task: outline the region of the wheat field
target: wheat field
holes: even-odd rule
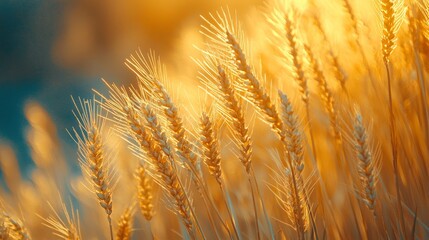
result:
[[[12,148],[6,144],[0,145],[0,164],[4,185],[0,189],[0,239],[115,239],[119,240],[142,239],[429,239],[429,122],[427,80],[429,76],[429,0],[326,1],[322,0],[270,0],[246,16],[241,16],[227,6],[208,14],[202,14],[199,28],[189,30],[201,40],[189,39],[182,54],[193,62],[171,72],[157,53],[147,49],[138,49],[125,60],[125,66],[135,77],[134,83],[123,85],[102,78],[108,92],[93,89],[94,97],[90,99],[72,97],[76,122],[66,130],[75,143],[76,160],[62,152],[54,121],[43,107],[35,102],[28,104],[24,110],[31,127],[27,137],[35,167],[29,176],[23,176]]]

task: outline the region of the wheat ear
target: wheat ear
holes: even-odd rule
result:
[[[288,98],[286,94],[285,94],[279,90],[279,97],[280,97],[283,116],[283,121],[285,128],[285,134],[287,145],[287,149],[291,158],[293,165],[300,175],[304,169],[304,154],[302,140],[302,133],[299,128],[299,124],[298,119],[296,115],[293,110],[292,105]]]
[[[252,143],[248,128],[245,122],[244,113],[241,102],[237,98],[232,82],[230,80],[233,76],[227,73],[226,69],[216,59],[209,55],[206,57],[206,61],[198,62],[201,69],[201,74],[200,79],[206,90],[211,96],[215,98],[218,103],[218,110],[224,117],[233,135],[233,139],[238,149],[238,157],[246,171],[252,192],[252,199],[254,207],[255,219],[258,219],[258,210],[256,204],[257,198],[256,194],[259,195],[265,217],[271,232],[273,232],[259,189],[252,165]]]
[[[284,16],[284,23],[285,35],[287,43],[289,47],[289,57],[292,61],[291,69],[295,80],[299,86],[299,90],[301,93],[301,97],[304,103],[308,104],[309,99],[309,95],[307,83],[307,79],[305,78],[304,73],[303,67],[300,60],[299,53],[299,43],[296,34],[296,27],[293,18],[290,14],[286,13]]]
[[[115,115],[114,121],[117,123],[117,131],[125,136],[130,135],[134,138],[136,142],[131,144],[136,148],[142,151],[147,159],[148,168],[153,169],[154,180],[167,191],[175,206],[174,212],[180,216],[186,227],[191,237],[195,239],[194,228],[191,213],[190,203],[183,187],[178,178],[177,171],[173,161],[166,155],[157,142],[151,134],[152,130],[160,127],[156,116],[152,119],[150,119],[148,129],[144,124],[144,118],[142,113],[138,113],[133,102],[128,95],[127,91],[123,88],[119,89],[116,85],[105,83],[109,88],[110,97],[103,106]],[[139,110],[143,104],[139,101]]]
[[[1,214],[0,219],[2,222],[2,231],[0,235],[6,236],[5,240],[6,239],[21,240],[31,240],[31,238],[28,231],[25,227],[21,222],[20,220],[17,220],[8,215],[8,214],[4,212],[2,213]]]
[[[375,217],[375,205],[377,193],[376,192],[376,184],[378,180],[378,173],[375,168],[376,168],[376,163],[373,158],[369,145],[367,133],[362,121],[362,116],[358,113],[356,116],[354,126],[354,138],[355,142],[354,149],[355,147],[356,156],[359,162],[358,165],[358,170],[360,178],[361,188],[361,195],[367,207],[373,212]]]
[[[176,212],[182,219],[190,235],[194,238],[194,232],[189,203],[185,192],[179,181],[173,162],[164,153],[160,147],[143,125],[133,107],[129,105],[123,106],[123,110],[127,117],[129,126],[134,136],[138,141],[141,147],[152,160],[152,163],[157,172],[161,177],[163,186],[168,192],[170,196],[174,200],[176,208]],[[156,127],[159,125],[156,118],[151,120],[151,124]]]
[[[398,39],[397,35],[401,25],[406,13],[406,8],[402,5],[404,5],[403,0],[380,0],[381,6],[381,11],[383,19],[383,24],[382,47],[383,60],[386,62],[390,62],[390,57],[397,44],[396,43]]]
[[[139,85],[141,92],[154,97],[156,103],[160,105],[168,122],[168,126],[172,133],[173,138],[176,142],[175,147],[180,157],[186,159],[195,167],[197,162],[197,157],[193,150],[193,146],[189,140],[184,127],[182,118],[180,117],[178,109],[174,103],[163,83],[166,81],[165,70],[159,59],[156,58],[154,53],[149,54],[147,58],[143,57],[142,52],[137,52],[136,56],[132,56],[127,60],[126,64],[139,78]]]
[[[252,71],[250,65],[248,65],[245,55],[236,39],[232,33],[227,30],[225,34],[227,37],[227,41],[230,46],[230,48],[234,55],[235,62],[237,69],[241,72],[240,77],[245,80],[244,86],[250,94],[250,97],[255,106],[264,114],[266,121],[270,123],[274,131],[279,135],[281,139],[284,139],[283,130],[283,126],[277,110],[271,100],[271,99]]]
[[[134,213],[132,207],[128,207],[121,216],[117,223],[118,227],[116,234],[116,240],[130,240],[132,236],[133,217]]]
[[[305,44],[304,46],[309,63],[312,71],[314,75],[314,79],[318,82],[319,90],[325,109],[328,113],[330,122],[333,130],[335,139],[340,143],[342,142],[341,132],[338,121],[338,116],[335,105],[335,101],[331,91],[328,86],[326,79],[320,67],[311,50],[309,46]]]
[[[358,26],[359,20],[353,11],[352,5],[350,4],[350,0],[342,0],[342,6],[344,10],[349,17],[352,27],[353,32],[352,36],[354,36],[357,45],[365,67],[367,70],[372,85],[374,89],[376,89],[374,83],[375,79],[372,72],[368,59],[365,53],[367,52],[365,48],[362,45],[359,38],[360,37],[359,30]],[[344,74],[339,75],[337,71],[334,68],[336,76],[336,77],[340,82],[343,89],[344,90],[345,90],[345,86],[343,81],[340,80],[345,78],[341,78],[345,76]],[[333,64],[337,64],[334,58]],[[346,94],[348,94],[347,92],[346,90]]]
[[[10,231],[9,227],[8,227],[6,222],[4,218],[0,216],[0,239],[8,240],[11,239],[10,235]]]
[[[150,105],[144,102],[140,102],[139,104],[140,110],[142,116],[146,121],[151,131],[152,136],[155,141],[165,155],[166,156],[170,159],[171,163],[175,162],[174,161],[174,154],[170,146],[169,142],[165,133],[161,126],[158,122],[157,120],[158,118],[155,113],[152,109]]]
[[[353,11],[352,7],[349,1],[350,0],[341,0],[342,4],[342,6],[349,17],[352,25],[352,28],[357,37],[358,35],[358,20],[355,15]]]
[[[151,220],[154,214],[153,206],[153,202],[152,183],[143,165],[140,165],[137,170],[136,177],[138,184],[138,201],[141,212],[147,221]]]
[[[229,196],[225,187],[222,180],[221,159],[217,136],[215,131],[215,127],[216,127],[206,112],[202,112],[200,119],[200,139],[202,144],[203,150],[203,157],[206,164],[211,175],[214,176],[221,189],[224,196],[225,204],[234,229],[234,232],[237,239],[240,239],[239,231],[237,228],[237,224],[234,218],[229,205],[227,199],[229,199]]]
[[[298,120],[294,112],[291,104],[286,94],[279,91],[279,96],[281,101],[281,105],[283,116],[283,122],[285,127],[285,131],[287,156],[289,161],[289,167],[286,171],[287,185],[289,189],[287,191],[288,212],[289,216],[292,220],[300,238],[304,238],[304,232],[309,228],[309,221],[307,207],[305,199],[305,188],[302,173],[304,168],[303,155],[302,134],[299,129]]]
[[[207,56],[206,61],[198,62],[201,70],[200,75],[200,81],[207,90],[208,94],[214,97],[218,103],[218,110],[227,122],[234,137],[235,143],[239,150],[239,159],[245,168],[246,171],[249,175],[251,170],[252,144],[248,127],[246,126],[243,109],[241,103],[237,97],[231,81],[224,67],[215,59],[209,56]]]
[[[218,17],[211,15],[212,19],[215,23],[213,24],[210,20],[204,19],[208,25],[208,27],[203,26],[205,31],[204,34],[210,39],[213,44],[215,49],[219,49],[220,58],[227,58],[231,63],[231,69],[242,81],[242,86],[236,89],[239,89],[244,92],[245,97],[249,99],[252,104],[262,113],[264,120],[270,124],[273,131],[277,133],[282,140],[284,139],[282,123],[276,108],[272,102],[270,97],[254,73],[252,68],[247,61],[246,55],[239,40],[242,36],[238,24],[232,23],[231,17],[228,12],[223,11],[222,13],[217,13]],[[214,54],[208,52],[209,56]],[[239,35],[238,40],[235,34]],[[221,52],[225,50],[225,54]]]
[[[77,111],[74,114],[79,124],[80,133],[74,128],[75,140],[78,145],[78,149],[79,161],[83,172],[85,172],[88,180],[97,198],[100,205],[106,212],[110,230],[111,239],[113,240],[113,235],[111,219],[112,209],[112,199],[111,182],[112,178],[109,171],[109,164],[105,156],[104,144],[102,137],[102,130],[104,126],[104,118],[102,114],[101,107],[96,104],[95,100],[83,100],[79,99],[79,103],[77,103],[73,100]]]
[[[214,176],[219,185],[222,185],[222,179],[221,181],[222,174],[221,165],[221,161],[217,139],[213,124],[208,115],[204,111],[200,118],[200,139],[202,144],[203,150],[204,161],[209,169],[209,173]]]
[[[402,199],[400,189],[398,164],[397,139],[395,116],[393,106],[392,86],[393,76],[390,64],[390,57],[396,46],[397,38],[397,34],[406,13],[406,9],[403,5],[403,0],[380,0],[381,6],[381,10],[383,21],[382,48],[383,60],[385,67],[387,76],[389,107],[390,129],[391,139],[392,157],[395,179],[395,186],[398,203],[398,211],[400,220],[402,233],[405,234],[405,222],[402,207]]]

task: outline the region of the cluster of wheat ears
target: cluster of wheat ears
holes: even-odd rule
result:
[[[139,50],[125,62],[137,77],[137,83],[127,87],[103,81],[110,91],[102,94],[94,90],[94,99],[73,99],[77,126],[68,131],[77,145],[82,177],[66,165],[52,120],[42,107],[34,103],[27,106],[25,112],[31,126],[27,135],[36,167],[29,176],[22,177],[12,150],[3,144],[0,150],[0,160],[5,185],[1,188],[0,239],[152,239],[415,239],[429,238],[429,121],[426,83],[429,69],[429,1],[380,0],[373,3],[338,0],[327,3],[323,1],[294,2],[274,1],[267,3],[264,10],[264,24],[252,23],[263,29],[255,41],[247,36],[236,15],[226,8],[202,18],[201,33],[205,41],[198,49],[200,56],[194,58],[199,88],[185,89],[188,95],[200,95],[188,104],[175,99],[173,81],[167,77],[165,68],[154,52],[144,54]]]

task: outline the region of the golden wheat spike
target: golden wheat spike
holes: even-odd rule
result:
[[[278,4],[271,12],[271,13],[267,19],[272,26],[274,36],[279,39],[280,43],[278,47],[283,56],[286,60],[286,65],[292,76],[298,85],[301,93],[301,97],[304,103],[308,104],[309,98],[309,93],[307,84],[307,80],[305,77],[302,61],[301,52],[302,44],[300,40],[297,35],[296,23],[295,21],[296,17],[292,7],[287,8],[284,4]]]
[[[221,160],[219,151],[218,146],[216,133],[214,131],[214,126],[208,115],[204,111],[200,118],[200,130],[201,142],[203,147],[203,151],[204,161],[209,169],[209,173],[214,176],[219,185],[222,185],[222,181],[221,179],[222,175],[221,164]]]
[[[349,0],[340,0],[342,4],[342,6],[349,17],[350,19],[351,25],[352,23],[352,28],[355,34],[357,35],[359,34],[358,27],[358,20],[355,15],[353,11],[352,5],[350,4]]]
[[[27,229],[19,219],[13,218],[6,213],[7,212],[4,212],[0,213],[0,219],[2,223],[3,232],[0,234],[8,237],[5,239],[18,240],[30,240],[32,239]]]
[[[147,221],[151,220],[154,214],[153,205],[153,194],[152,183],[150,178],[146,172],[146,171],[143,165],[140,165],[137,170],[136,177],[138,184],[137,190],[138,192],[138,200],[140,209],[143,215]]]
[[[365,203],[368,208],[375,214],[375,207],[376,199],[377,195],[376,186],[378,179],[377,161],[373,157],[368,138],[367,131],[363,123],[362,116],[358,112],[355,117],[354,130],[354,147],[358,161],[358,170],[360,178],[361,196]]]
[[[86,176],[89,183],[96,196],[101,207],[105,210],[109,224],[111,239],[113,239],[112,224],[111,225],[112,203],[112,192],[111,188],[113,175],[110,170],[110,162],[104,146],[104,141],[102,137],[104,128],[105,115],[102,111],[101,106],[97,104],[95,98],[93,100],[81,99],[79,98],[77,103],[74,99],[75,111],[73,111],[79,126],[77,130],[73,127],[74,139],[78,146],[78,156],[82,171]]]
[[[289,53],[292,60],[292,64],[291,66],[293,74],[295,80],[298,84],[301,95],[302,100],[308,105],[309,96],[307,83],[307,79],[305,77],[303,68],[299,54],[299,43],[296,35],[296,31],[295,22],[293,21],[294,15],[293,17],[290,13],[286,13],[284,17],[285,21],[284,27],[285,31],[286,38],[289,46]]]
[[[0,219],[0,239],[7,240],[11,239],[10,234],[10,230],[6,224],[6,222],[1,216]]]
[[[116,96],[114,101],[112,101],[106,106],[115,111],[120,111],[122,116],[119,122],[123,128],[124,120],[127,125],[127,130],[118,130],[124,133],[130,133],[137,141],[139,146],[150,159],[149,163],[156,172],[156,173],[159,178],[158,182],[162,188],[167,191],[174,202],[175,206],[175,211],[182,219],[191,237],[194,238],[194,228],[191,213],[190,201],[178,177],[174,163],[165,153],[143,124],[140,116],[132,105],[131,101],[122,90],[112,87],[111,96]],[[155,115],[150,115],[153,117],[147,119],[152,131],[157,131],[160,127],[157,119]],[[163,136],[164,132],[158,132],[159,136]]]
[[[283,122],[285,126],[285,133],[287,145],[287,149],[293,165],[298,173],[298,176],[304,169],[304,153],[302,139],[302,133],[299,128],[299,124],[298,119],[294,111],[291,103],[286,94],[285,94],[279,90],[279,95],[281,102],[281,107],[283,114]]]
[[[310,67],[314,75],[314,79],[318,82],[319,90],[324,106],[329,115],[330,122],[333,130],[336,141],[341,143],[342,139],[341,132],[338,119],[338,114],[336,109],[334,97],[331,91],[328,86],[326,79],[323,73],[321,68],[313,54],[312,51],[308,45],[304,45],[304,46]]]
[[[292,218],[297,231],[302,235],[307,230],[309,223],[308,219],[306,219],[307,210],[305,198],[305,187],[302,172],[304,169],[303,155],[302,134],[299,129],[297,116],[296,117],[291,104],[286,94],[279,91],[279,97],[281,102],[281,106],[283,114],[283,121],[285,129],[287,156],[289,160],[290,167],[288,171],[287,178],[288,186],[291,192],[288,194],[289,214]]]
[[[233,134],[234,138],[234,142],[239,150],[239,159],[245,168],[247,173],[249,174],[251,169],[252,146],[252,142],[249,134],[249,130],[245,122],[244,113],[241,102],[237,97],[234,88],[233,83],[230,79],[234,77],[227,73],[225,68],[217,61],[212,57],[208,57],[203,61],[198,63],[200,70],[200,74],[199,78],[209,95],[213,96],[218,101],[218,110],[222,115],[228,124],[228,126]]]
[[[269,123],[274,131],[279,135],[280,139],[284,139],[282,123],[276,108],[266,90],[259,80],[256,76],[250,64],[248,64],[248,60],[241,44],[244,42],[244,38],[238,24],[232,20],[231,14],[227,11],[216,12],[216,16],[210,15],[212,19],[207,19],[203,18],[207,26],[202,25],[204,30],[203,32],[210,40],[211,44],[209,46],[210,49],[216,49],[216,56],[221,59],[225,58],[229,60],[228,65],[230,70],[234,72],[242,81],[240,86],[236,88],[243,92],[245,92],[244,97],[249,99],[249,100],[262,114],[265,121]],[[209,51],[205,53],[212,55]]]
[[[141,51],[137,51],[136,54],[127,59],[126,64],[139,78],[138,84],[140,91],[140,95],[145,95],[150,96],[155,106],[160,107],[167,121],[168,126],[176,143],[175,146],[180,158],[188,161],[194,166],[188,166],[195,168],[197,161],[197,156],[193,151],[193,145],[190,141],[186,130],[183,125],[183,121],[179,114],[179,109],[173,101],[165,85],[168,84],[166,70],[159,57],[156,57],[155,52],[150,52],[145,58]]]
[[[140,102],[138,108],[139,106],[140,111],[139,111],[144,119],[146,120],[147,124],[151,131],[153,139],[155,140],[161,149],[168,158],[173,162],[174,160],[174,153],[171,148],[170,145],[169,141],[164,131],[161,126],[157,121],[158,117],[157,116],[150,105],[144,102]]]
[[[118,226],[116,233],[116,240],[130,240],[132,236],[132,232],[133,220],[134,212],[133,207],[128,207],[120,217],[117,224]]]
[[[381,11],[383,20],[382,43],[382,47],[383,59],[386,63],[390,61],[390,57],[397,44],[396,43],[398,39],[397,35],[403,21],[406,13],[406,9],[404,6],[403,0],[380,0],[381,6]]]

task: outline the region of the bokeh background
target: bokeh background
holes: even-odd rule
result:
[[[24,171],[31,169],[30,152],[27,141],[28,120],[25,116],[25,106],[34,102],[39,103],[48,113],[56,124],[58,133],[67,156],[75,157],[74,144],[65,130],[75,125],[71,111],[73,107],[70,96],[92,97],[92,88],[105,92],[101,78],[129,85],[134,79],[123,63],[125,58],[139,48],[144,52],[154,49],[168,66],[169,70],[186,73],[186,67],[191,61],[190,57],[196,49],[192,44],[201,40],[198,31],[201,16],[222,6],[226,6],[246,16],[252,16],[248,12],[263,7],[260,0],[201,1],[197,0],[128,0],[120,1],[76,0],[72,1],[58,0],[1,0],[0,6],[0,142],[9,145],[15,150],[21,166]],[[178,77],[176,81],[187,81]]]

